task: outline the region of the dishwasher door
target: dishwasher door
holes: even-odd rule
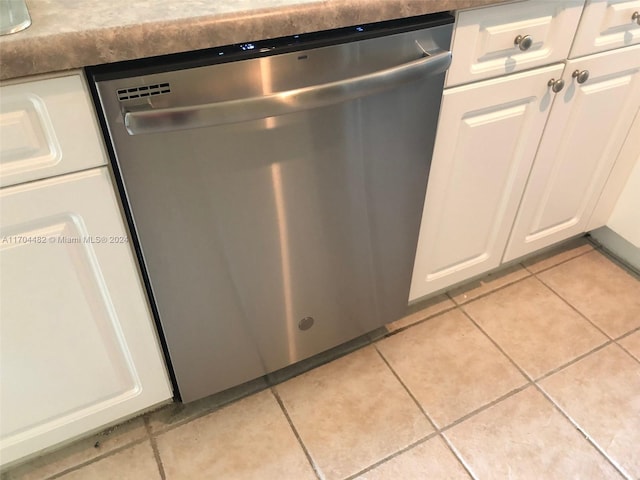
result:
[[[402,316],[405,311],[445,72],[449,62],[451,24],[357,41],[295,51],[232,62],[96,82],[115,156],[114,170],[121,183],[146,272],[182,401],[191,401],[263,375],[359,336]]]

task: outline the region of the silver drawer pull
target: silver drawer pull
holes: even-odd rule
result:
[[[529,49],[533,44],[533,40],[531,36],[529,35],[519,35],[514,39],[514,44],[518,46],[521,51],[525,51]]]

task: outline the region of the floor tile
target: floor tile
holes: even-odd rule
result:
[[[396,321],[386,325],[387,330],[390,332],[396,331],[402,328],[412,325],[456,306],[456,305],[446,294],[442,294],[415,305],[420,309],[413,313]]]
[[[378,480],[401,479],[413,480],[422,479],[439,479],[462,480],[471,478],[453,454],[439,437],[434,437],[418,445],[371,470],[357,477],[357,480]]]
[[[618,479],[622,478],[604,458],[535,388],[531,386],[455,426],[444,433],[472,473],[479,479]]]
[[[303,442],[324,476],[329,480],[343,478],[354,474],[415,442],[433,432],[433,428],[373,347],[369,346],[281,384],[276,388]]]
[[[632,355],[638,360],[640,361],[640,330],[625,337],[619,341],[623,348],[624,348]]]
[[[537,279],[532,277],[500,290],[478,300],[466,304],[463,308],[482,328],[523,370],[533,378],[537,378],[606,342],[608,338],[577,313]]]
[[[142,479],[149,480],[160,480],[161,478],[158,466],[149,441],[144,442],[136,445],[69,473],[56,478],[60,480],[138,480]]]
[[[117,449],[147,437],[145,426],[142,418],[137,418],[97,434],[90,436],[47,454],[32,459],[23,464],[12,469],[2,476],[2,480],[34,480],[47,478]]]
[[[377,346],[388,362],[436,424],[442,427],[479,408],[525,384],[526,380],[501,352],[497,349],[475,325],[457,309],[431,319],[379,342]]]
[[[158,435],[157,444],[167,479],[174,480],[202,478],[231,478],[235,480],[277,478],[316,479],[313,471],[288,422],[271,391],[267,390],[253,395],[205,416]]]
[[[516,264],[509,267],[487,275],[480,279],[463,285],[448,292],[452,299],[459,305],[463,304],[476,298],[527,277],[531,274],[520,265]]]
[[[640,281],[608,258],[599,251],[593,251],[539,274],[539,278],[613,338],[617,337],[635,328],[640,327]]]
[[[522,262],[526,269],[533,273],[537,273],[588,252],[594,249],[593,245],[584,237],[580,237],[566,242],[540,254],[528,258]]]
[[[574,420],[603,450],[633,478],[640,478],[640,364],[615,344],[611,344],[541,381],[540,385],[570,418]]]

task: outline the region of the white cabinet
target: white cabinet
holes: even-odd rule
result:
[[[504,259],[508,261],[586,231],[589,219],[640,105],[640,46],[634,46],[568,61],[564,76],[566,86],[555,100],[521,204]],[[571,75],[575,71],[589,71],[589,78],[581,84]]]
[[[458,15],[452,46],[453,62],[448,72],[446,83],[447,87],[517,72],[561,61],[567,57],[585,0],[555,0],[551,1],[527,0],[505,5],[498,5],[475,10],[462,11]]]
[[[109,173],[105,166],[0,189],[0,446],[0,459],[4,465],[53,445],[102,427],[171,398],[172,394],[153,323]],[[74,112],[52,122],[73,124],[85,116],[95,125],[92,112]],[[105,163],[104,156],[88,151],[83,164]],[[94,135],[90,142],[102,141]]]
[[[603,51],[640,43],[640,0],[587,0],[584,11],[571,51],[570,57],[574,58]]]
[[[426,197],[410,294],[410,302],[452,284],[499,266],[519,203],[554,96],[547,82],[562,75],[563,65],[555,65],[527,72],[446,90],[443,97],[437,137]]]
[[[640,111],[640,44],[569,60],[565,58],[573,39],[583,2],[532,2],[526,1],[461,12],[454,37],[454,57],[447,84],[464,83],[496,75],[501,77],[445,89],[426,197],[409,300],[413,302],[542,248],[604,224],[632,166],[624,159],[612,170],[632,123]],[[593,21],[593,8],[606,6],[609,33],[623,29],[619,14],[630,9],[637,2],[595,1],[589,2],[582,19],[587,24]],[[542,30],[534,38],[526,52],[515,53],[506,40],[514,35],[526,35],[535,25]],[[551,59],[565,62],[509,75],[503,74],[550,62]],[[546,83],[551,79],[564,81],[564,87],[553,95]],[[536,39],[544,39],[536,46]]]

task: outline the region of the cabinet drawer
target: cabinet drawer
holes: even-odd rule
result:
[[[584,4],[584,0],[566,0],[548,1],[531,0],[522,2],[459,12],[452,48],[453,62],[447,75],[446,86],[451,86],[502,75],[564,60],[569,52]],[[515,43],[518,37],[521,43]]]
[[[573,58],[629,45],[640,43],[640,20],[638,16],[640,12],[640,0],[587,0],[584,11],[571,52],[571,58]]]
[[[4,83],[0,87],[0,186],[7,186],[85,169],[106,164],[106,156],[102,142],[102,138],[84,80],[79,72],[55,78],[39,78],[27,81]]]

